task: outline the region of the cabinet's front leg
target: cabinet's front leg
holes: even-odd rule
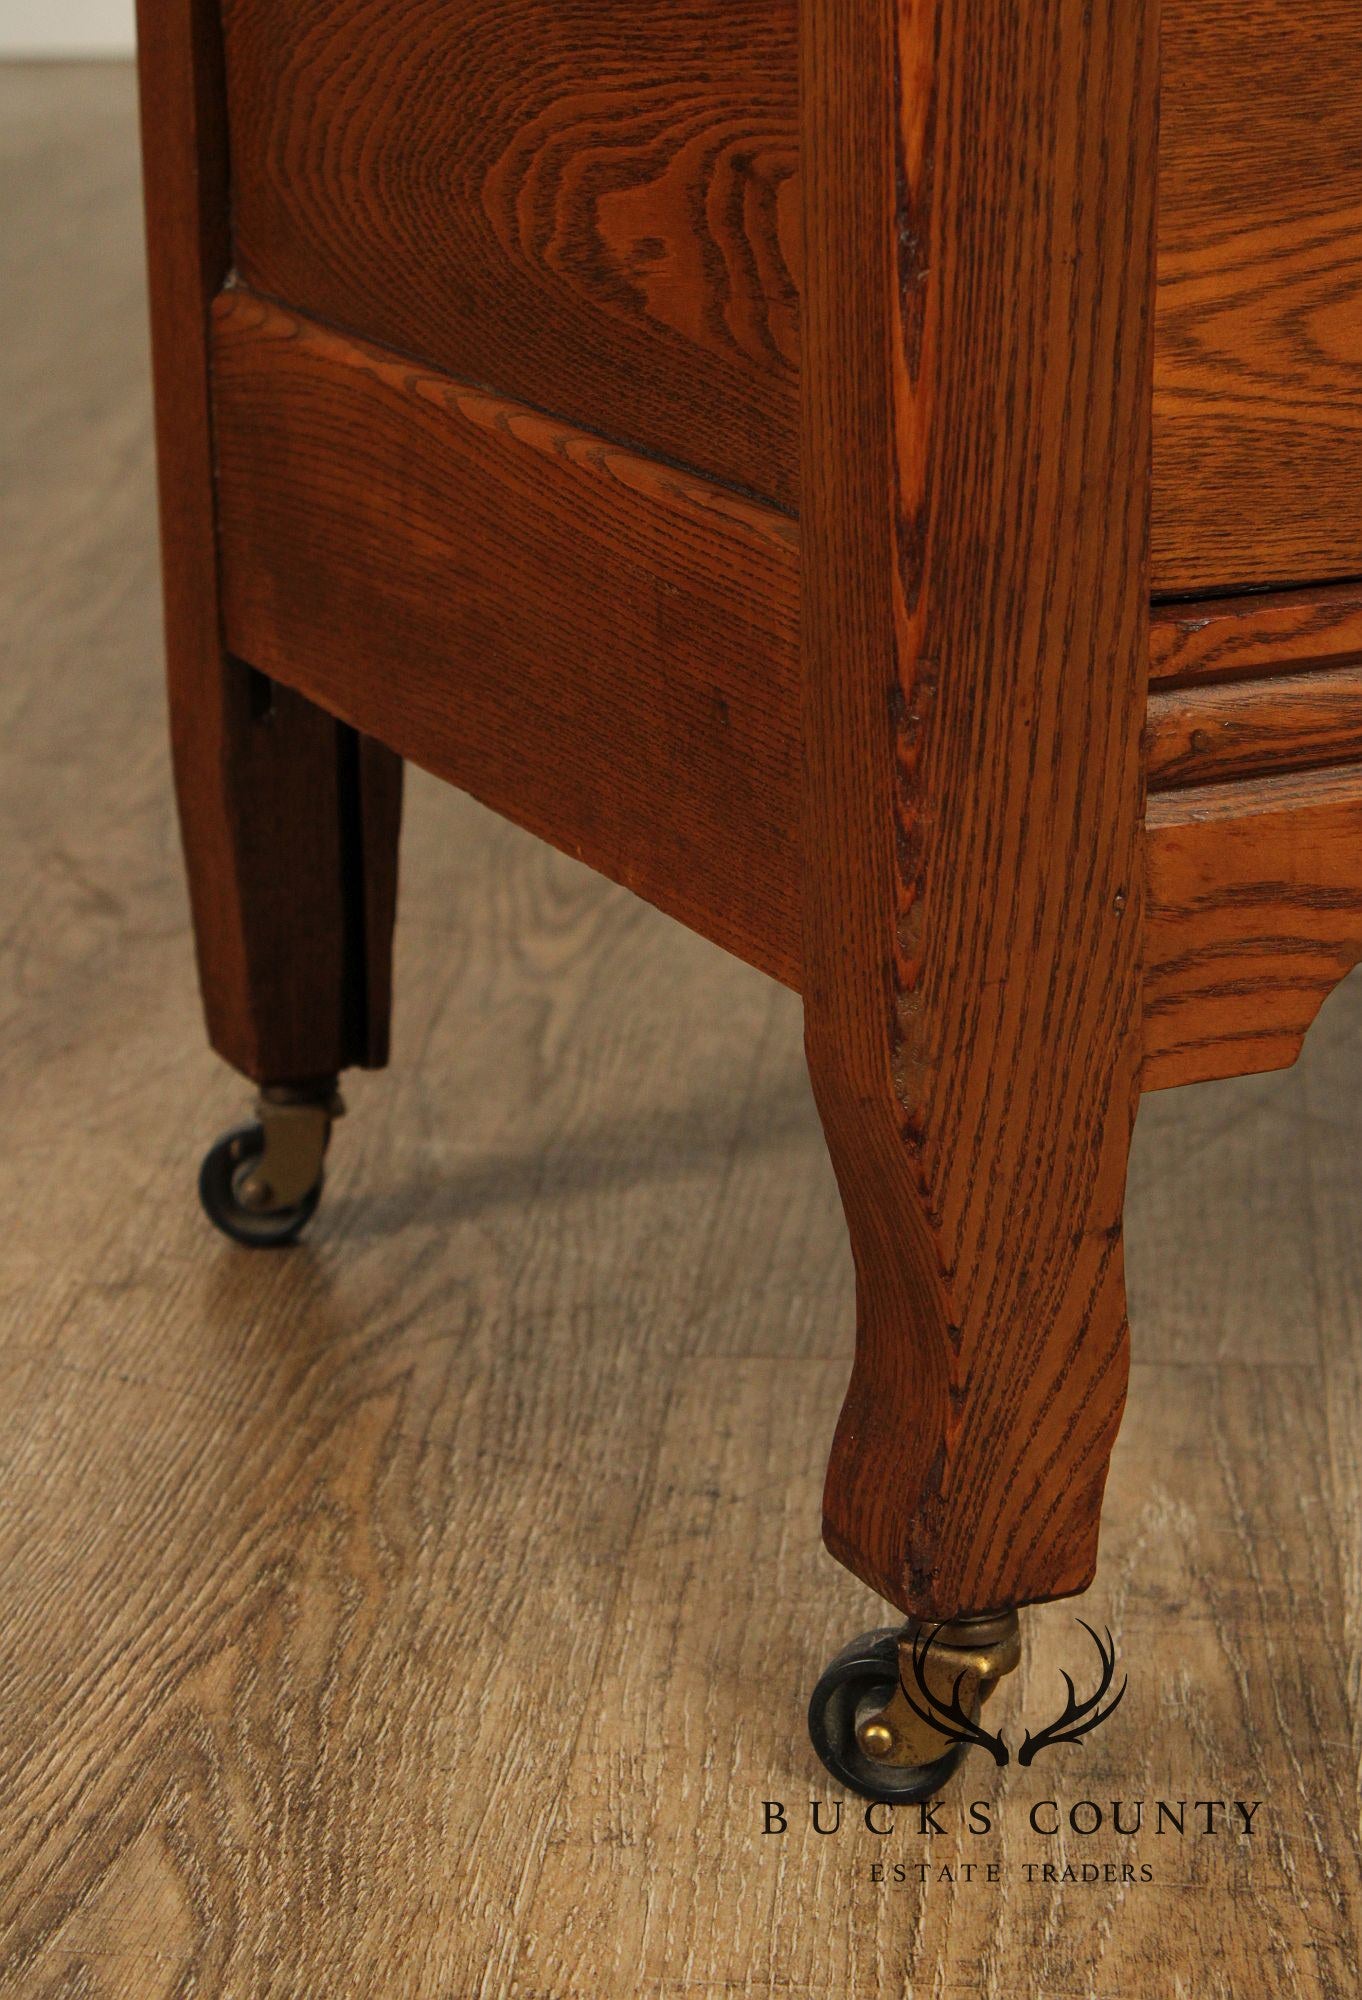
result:
[[[897,1099],[861,1097],[810,1038],[816,1091],[845,1207],[857,1273],[857,1336],[853,1371],[834,1442],[825,1493],[825,1535],[830,1551],[904,1612],[947,1621],[1080,1592],[1092,1579],[1103,1485],[1126,1391],[1128,1352],[1122,1265],[1121,1208],[1132,1103],[1133,1046],[1113,1046],[1101,1081],[1091,1073],[1084,1089],[1104,1093],[1086,1118],[1077,1102],[1042,1104],[1009,1088],[1007,1045],[1001,1032],[975,1051],[976,1074],[961,1085],[962,1117],[948,1148],[929,1154]]]
[[[807,768],[805,986],[809,1063],[848,1217],[858,1274],[858,1351],[826,1486],[826,1537],[833,1552],[907,1614],[953,1621],[1083,1589],[1092,1576],[1101,1492],[1127,1380],[1120,1209],[1140,1066],[1141,735],[1145,694],[1156,43],[1155,0],[811,0],[803,11],[805,280],[802,547]]]

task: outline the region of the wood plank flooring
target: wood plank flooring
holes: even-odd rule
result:
[[[796,1000],[455,794],[414,781],[405,847],[394,1068],[354,1083],[319,1224],[307,1247],[274,1259],[236,1251],[208,1233],[192,1193],[200,1151],[246,1100],[201,1042],[164,747],[131,79],[122,67],[1,69],[0,502],[0,1108],[0,1994],[20,1996],[280,1996],[280,2000],[980,1995],[996,2000],[1342,2000],[1357,1993],[1362,1320],[1362,986],[1329,1002],[1297,1071],[1151,1097],[1142,1109],[1129,1220],[1137,1367],[1108,1500],[1102,1571],[1088,1601],[1033,1615],[1024,1670],[997,1700],[1013,1738],[1059,1706],[1061,1669],[1088,1671],[1075,1609],[1116,1633],[1130,1692],[1098,1735],[1020,1769],[967,1764],[935,1835],[812,1831],[808,1803],[837,1797],[810,1758],[800,1711],[823,1659],[878,1610],[818,1548],[818,1486],[852,1337],[850,1257],[803,1070]],[[1038,1834],[1027,1823],[1038,1801],[1262,1800],[1251,1837]],[[1116,1882],[1044,1881],[1043,1864],[1114,1864]],[[994,1832],[965,1830],[968,1801],[988,1801]],[[767,1799],[785,1803],[789,1832],[762,1834]]]

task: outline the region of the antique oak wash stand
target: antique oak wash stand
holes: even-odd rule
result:
[[[262,1087],[258,1120],[209,1153],[202,1188],[212,1218],[246,1243],[289,1241],[315,1207],[340,1070],[386,1059],[401,761],[408,757],[593,865],[804,995],[809,1066],[854,1245],[860,1327],[825,1493],[828,1547],[910,1621],[848,1647],[818,1683],[811,1726],[829,1768],[874,1797],[921,1797],[946,1777],[993,1681],[1017,1659],[1016,1608],[1086,1588],[1128,1367],[1120,1226],[1127,1149],[1140,1090],[1290,1063],[1321,1000],[1362,952],[1362,8],[1343,0],[819,0],[141,0],[141,63],[172,729],[202,984],[213,1047]]]

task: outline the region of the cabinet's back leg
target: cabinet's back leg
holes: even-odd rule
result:
[[[349,1065],[380,1067],[387,1058],[402,766],[399,759],[289,690],[227,658],[223,663],[218,702],[181,716],[174,736],[176,775],[205,1014],[213,1048],[262,1087],[255,1122],[226,1134],[208,1151],[200,1177],[200,1199],[214,1224],[242,1244],[269,1248],[293,1241],[316,1209],[332,1120],[341,1108],[336,1075]]]
[[[175,732],[176,777],[209,1040],[222,1057],[263,1085],[329,1079],[351,1064],[377,1068],[386,1062],[402,764],[392,753],[341,724],[301,696],[230,660],[224,661],[218,712],[183,716]]]
[[[146,0],[139,55],[169,704],[175,776],[209,1039],[222,1056],[263,1086],[261,1125],[233,1135],[225,1157],[205,1163],[205,1200],[224,1227],[239,1210],[248,1241],[289,1239],[314,1202],[337,1073],[350,1064],[381,1065],[386,1058],[401,775],[400,760],[294,693],[223,653],[206,317],[231,272],[228,166],[219,11],[206,2],[163,9]],[[273,1234],[259,1235],[261,1216],[270,1217]]]

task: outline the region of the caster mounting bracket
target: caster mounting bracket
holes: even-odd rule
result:
[[[965,1619],[935,1626],[911,1620],[898,1636],[899,1679],[888,1702],[865,1702],[855,1718],[856,1737],[864,1754],[880,1763],[902,1767],[928,1764],[942,1756],[943,1734],[920,1711],[975,1717],[1003,1674],[1013,1671],[1020,1662],[1020,1624],[1015,1611],[991,1617]]]
[[[244,1208],[262,1213],[291,1208],[303,1200],[318,1184],[333,1121],[344,1113],[344,1102],[334,1085],[312,1095],[287,1086],[265,1086],[261,1092],[255,1111],[263,1134],[263,1147],[237,1188],[238,1198]]]

